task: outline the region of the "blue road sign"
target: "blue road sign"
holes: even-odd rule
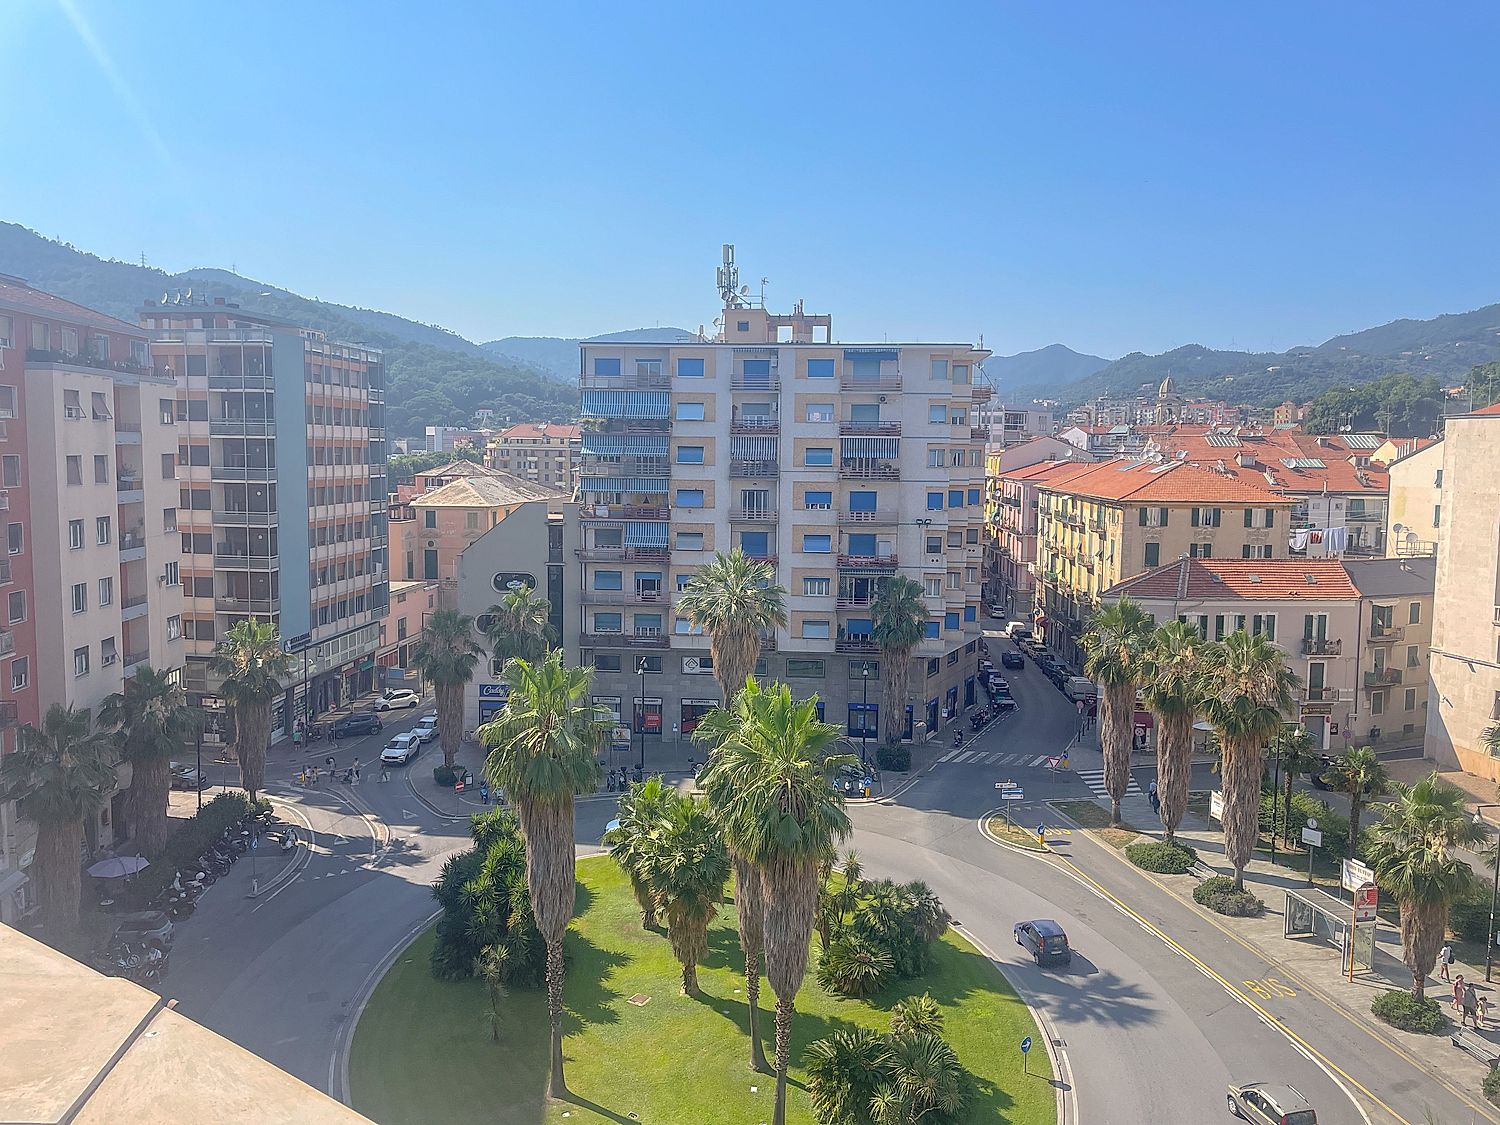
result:
[[[251,836],[250,845],[251,849],[253,850],[258,848],[259,838],[258,834]]]
[[[1000,795],[1002,800],[1006,801],[1019,800],[1024,799],[1024,790],[1019,787],[1002,789]]]
[[[1046,830],[1045,824],[1039,824],[1036,829],[1036,833],[1039,837],[1044,835]]]
[[[1033,1043],[1032,1037],[1026,1036],[1021,1040],[1020,1049],[1023,1054],[1029,1053]]]

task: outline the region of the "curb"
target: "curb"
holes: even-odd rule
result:
[[[306,841],[299,838],[292,857],[274,877],[259,885],[250,893],[245,894],[247,898],[259,898],[275,891],[296,877],[311,861],[311,850]],[[302,822],[303,829],[311,835],[312,829],[310,823],[298,807],[282,798],[279,803],[288,811],[293,812]]]

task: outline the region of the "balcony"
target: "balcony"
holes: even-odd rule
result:
[[[585,453],[580,460],[579,473],[584,476],[667,478],[671,475],[671,465],[666,457],[648,456],[625,456],[606,459]],[[529,467],[520,471],[534,477],[539,470]]]
[[[775,461],[763,460],[731,460],[729,467],[729,478],[734,479],[758,479],[775,478],[779,476],[779,463]]]
[[[839,435],[844,436],[900,436],[902,432],[902,423],[898,421],[839,421]]]
[[[993,394],[993,389],[988,383],[975,383],[972,387],[971,397],[973,401],[980,402],[989,400]]]
[[[737,374],[732,376],[730,382],[731,389],[737,391],[780,391],[781,383],[779,376],[774,374],[769,376]]]
[[[862,391],[877,392],[900,391],[902,387],[902,378],[899,373],[883,374],[877,377],[857,377],[850,371],[845,371],[840,376],[840,390],[856,392]]]
[[[775,522],[779,516],[776,509],[765,506],[744,507],[736,506],[731,508],[730,515],[731,522]]]
[[[664,632],[614,633],[594,633],[584,632],[580,634],[580,644],[585,647],[603,648],[616,647],[639,648],[669,648],[669,638]]]
[[[50,365],[56,364],[100,370],[125,372],[137,375],[153,375],[153,369],[149,366],[127,361],[118,361],[95,355],[91,352],[71,353],[58,350],[27,348],[26,359],[27,364]]]
[[[130,529],[122,529],[118,537],[118,549],[120,556],[120,561],[127,562],[144,557],[144,552],[146,545],[146,540],[143,527],[137,527]]]
[[[145,664],[149,659],[149,649],[143,649],[138,651],[124,653],[123,664],[125,673],[129,674],[138,666]]]
[[[240,614],[269,614],[279,611],[279,599],[268,597],[254,597],[223,594],[216,596],[214,600],[216,609],[222,612]]]
[[[586,605],[661,605],[667,600],[664,590],[587,590],[582,593],[581,602]]]
[[[592,504],[583,504],[579,510],[579,520],[667,520],[670,516],[670,507],[666,505]]]
[[[879,646],[872,640],[866,637],[858,637],[854,638],[841,638],[835,641],[835,652],[839,653],[860,654],[879,654]]]
[[[867,608],[874,603],[874,594],[857,595],[840,593],[836,601],[836,607],[840,609]]]
[[[1387,669],[1366,671],[1363,676],[1363,681],[1365,689],[1373,689],[1400,684],[1402,680],[1402,670],[1397,668],[1385,668]]]
[[[780,422],[778,417],[753,416],[743,417],[735,417],[731,422],[730,427],[731,434],[750,435],[775,435],[780,433]]]
[[[211,514],[211,521],[216,524],[231,526],[255,526],[274,527],[278,525],[279,517],[277,512],[256,512],[225,508],[215,508]],[[390,517],[400,522],[404,519],[415,519],[413,515]]]
[[[575,553],[581,561],[626,561],[659,562],[664,563],[670,561],[670,550],[664,547],[595,546],[575,549]]]
[[[142,429],[140,421],[132,421],[116,420],[115,427],[115,445],[140,445],[142,440]]]
[[[139,503],[144,500],[143,483],[138,473],[117,472],[117,502],[121,504]]]
[[[220,544],[215,547],[214,556],[216,566],[232,569],[241,569],[273,571],[279,569],[279,555],[252,554],[245,550],[225,544]]]
[[[216,464],[211,467],[211,476],[214,481],[245,482],[274,482],[277,478],[277,466],[240,464]]]
[[[1404,638],[1405,628],[1402,626],[1371,624],[1367,638],[1367,643],[1374,645],[1382,645],[1402,642]]]
[[[1305,656],[1340,656],[1342,652],[1342,639],[1314,638],[1303,637],[1300,643],[1300,653]]]
[[[770,553],[752,554],[747,553],[746,558],[753,563],[762,563],[770,566],[774,568],[778,565],[779,559],[778,555]]]
[[[210,419],[209,432],[211,437],[255,437],[274,438],[276,434],[276,426],[274,420],[262,418],[228,417]]]
[[[894,571],[897,567],[897,556],[893,554],[871,556],[840,554],[837,558],[837,566],[842,569],[886,571]]]
[[[840,525],[878,526],[892,526],[896,524],[899,518],[895,511],[839,511],[836,523]]]
[[[637,371],[613,375],[580,374],[578,386],[583,389],[666,389],[670,387],[670,375],[665,372],[647,372]]]
[[[1363,510],[1346,510],[1345,517],[1346,523],[1384,523],[1384,516],[1377,511]]]
[[[148,597],[144,594],[124,598],[121,603],[121,616],[123,621],[129,621],[146,615],[148,608]]]
[[[848,480],[900,480],[900,465],[887,462],[845,462],[839,466],[839,479]]]

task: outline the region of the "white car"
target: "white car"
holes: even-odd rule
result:
[[[397,709],[414,708],[420,705],[421,697],[415,692],[408,689],[391,690],[374,703],[373,709],[382,712]]]
[[[386,744],[381,753],[381,761],[385,764],[406,764],[419,754],[423,741],[414,733],[397,734]]]
[[[416,735],[423,744],[433,741],[438,735],[438,716],[434,713],[429,713],[421,718],[410,733]]]

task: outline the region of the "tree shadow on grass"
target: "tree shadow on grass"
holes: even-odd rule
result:
[[[624,995],[606,983],[615,971],[629,961],[621,954],[600,947],[583,935],[576,926],[571,926],[564,937],[564,952],[567,977],[564,989],[563,1032],[565,1036],[578,1035],[589,1025],[618,1023],[620,1018],[617,1007]],[[575,902],[575,919],[587,912],[595,896],[588,887],[579,882]]]
[[[855,1029],[858,1025],[852,1021],[810,1013],[799,1008],[793,1017],[791,1052],[792,1066],[796,1065],[806,1048],[813,1042],[836,1032]],[[738,997],[727,997],[704,991],[689,999],[713,1010],[733,1025],[744,1038],[743,1048],[747,1061],[749,1056],[748,1029],[748,1002]],[[762,1003],[758,1026],[767,1060],[774,1061],[775,1033],[775,997],[768,984],[763,984],[761,998]],[[801,1083],[789,1075],[788,1083],[804,1089]]]

